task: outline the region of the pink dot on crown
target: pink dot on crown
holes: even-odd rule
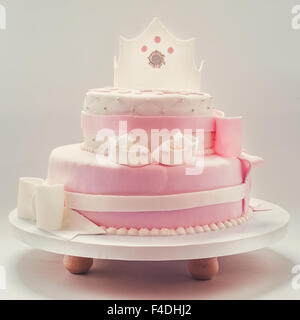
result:
[[[142,46],[141,50],[142,52],[146,52],[147,50],[147,46],[145,45],[143,46]]]
[[[156,43],[160,43],[161,42],[161,38],[158,36],[157,35],[154,39],[154,40]]]
[[[174,49],[171,47],[168,48],[168,53],[171,54],[174,52]]]

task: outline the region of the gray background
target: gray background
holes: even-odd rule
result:
[[[1,178],[0,186],[1,204],[0,229],[3,241],[7,242],[7,214],[16,204],[18,177],[23,176],[46,177],[48,157],[52,149],[58,146],[81,141],[80,116],[84,95],[88,89],[113,84],[113,56],[118,51],[118,34],[133,37],[140,33],[155,16],[159,17],[172,33],[181,38],[197,37],[197,61],[206,60],[203,72],[203,89],[214,96],[216,106],[222,109],[229,116],[243,115],[244,145],[248,152],[262,156],[265,160],[265,165],[254,172],[254,186],[253,195],[276,203],[288,209],[293,217],[294,233],[280,250],[285,255],[299,240],[297,229],[299,170],[300,106],[300,30],[291,29],[291,9],[298,1],[276,0],[179,1],[111,0],[0,0],[7,10],[7,31],[0,31],[0,81],[1,153],[0,162]],[[10,240],[12,250],[3,252],[0,261],[9,267],[15,260],[17,273],[11,273],[11,279],[22,278],[11,291],[11,297],[23,297],[21,291],[31,287],[32,292],[30,297],[59,296],[59,292],[46,291],[41,294],[41,283],[45,289],[50,284],[42,282],[47,280],[46,265],[56,266],[55,276],[62,269],[58,258],[53,259],[48,254],[40,255],[30,252],[24,257],[24,248]],[[261,277],[255,278],[269,293],[274,280],[269,273],[269,283],[263,286],[263,281],[266,277],[265,263],[279,267],[272,271],[276,277],[290,277],[290,261],[282,267],[283,257],[276,258],[266,251],[260,255],[267,257],[267,262],[261,261]],[[236,283],[243,282],[250,268],[242,268],[263,257],[252,254],[248,260],[235,260],[239,269],[245,272],[235,272],[239,277]],[[40,266],[33,270],[41,276],[36,283],[24,270],[31,270],[31,265]],[[238,285],[231,297],[239,298],[241,292]],[[70,278],[70,294],[77,292],[71,289],[77,282]],[[216,297],[220,291],[217,286],[216,295],[210,290],[208,297]],[[108,291],[116,284],[108,279]],[[250,297],[256,297],[262,292],[256,289]],[[299,263],[298,254],[294,251],[294,263]],[[196,293],[188,291],[187,297],[197,297]],[[255,283],[248,281],[247,293]],[[124,297],[114,293],[105,297]],[[224,270],[232,275],[231,266]],[[58,277],[64,282],[65,272]],[[258,274],[255,267],[250,275]],[[150,277],[145,286],[153,282]],[[136,297],[142,296],[138,288]],[[168,298],[172,292],[164,291]],[[114,273],[111,279],[118,279]],[[229,296],[223,291],[223,298]],[[155,284],[152,292],[157,292]],[[187,291],[192,287],[186,284]],[[287,284],[288,295],[291,289]],[[223,288],[221,279],[219,285]]]

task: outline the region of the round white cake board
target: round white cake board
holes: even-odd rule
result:
[[[143,261],[183,260],[198,259],[223,256],[237,254],[247,252],[266,247],[283,238],[286,232],[289,219],[289,214],[277,205],[264,201],[259,200],[265,205],[273,209],[270,211],[256,211],[249,221],[241,225],[222,230],[189,235],[145,237],[131,236],[105,235],[92,235],[78,236],[71,241],[62,239],[44,231],[40,230],[36,227],[34,222],[18,218],[16,209],[11,212],[9,216],[9,220],[15,235],[18,239],[30,246],[39,249],[59,254],[100,259],[128,260]]]

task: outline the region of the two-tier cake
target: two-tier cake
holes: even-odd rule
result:
[[[42,185],[59,186],[63,189],[63,197],[59,196],[59,201],[63,201],[63,206],[77,212],[104,229],[107,234],[154,236],[161,235],[180,235],[220,230],[246,222],[251,216],[249,205],[251,179],[250,172],[252,166],[263,162],[261,158],[251,156],[242,151],[242,121],[241,117],[227,118],[221,111],[214,108],[211,95],[200,91],[200,78],[201,68],[195,67],[194,54],[194,39],[180,40],[171,35],[158,19],[154,19],[145,31],[136,39],[126,39],[121,37],[119,57],[115,59],[114,74],[114,86],[89,90],[86,95],[81,116],[81,122],[83,133],[83,143],[63,146],[53,150],[50,156],[47,181],[31,180],[32,190]],[[56,201],[57,189],[47,201]],[[28,196],[28,203],[35,199],[33,190]],[[27,217],[22,211],[20,207],[20,216]]]

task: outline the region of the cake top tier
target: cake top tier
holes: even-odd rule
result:
[[[173,116],[183,115],[208,116],[213,114],[212,105],[212,98],[209,94],[196,90],[189,91],[187,90],[164,90],[166,89],[154,90],[122,89],[107,87],[105,88],[89,90],[86,96],[84,104],[84,110],[89,113],[96,114],[119,115],[123,114],[130,115],[141,115],[146,116],[160,115]]]
[[[138,37],[130,39],[120,36],[119,57],[115,57],[114,72],[114,87],[89,90],[85,98],[84,109],[87,113],[107,115],[120,115],[165,116],[208,116],[213,115],[211,96],[200,91],[200,75],[201,67],[197,69],[194,58],[195,39],[181,40],[172,35],[158,19],[154,18],[147,28]],[[131,88],[129,89],[118,89],[120,88]]]

